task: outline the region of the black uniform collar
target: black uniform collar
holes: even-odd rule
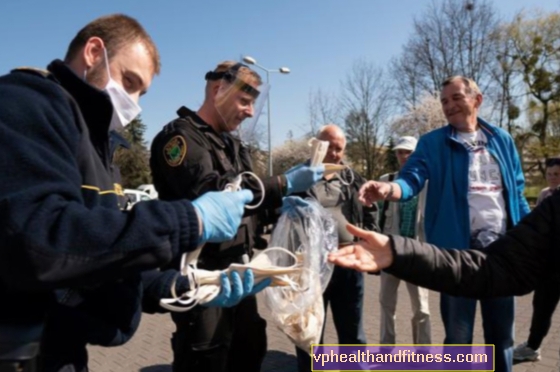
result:
[[[181,106],[177,111],[178,116],[182,118],[189,118],[193,125],[199,129],[203,131],[210,133],[214,135],[211,136],[213,140],[219,140],[220,147],[225,147],[227,142],[230,141],[236,145],[241,142],[241,141],[230,133],[225,132],[220,134],[215,131],[214,128],[207,123],[195,112],[184,106]]]
[[[77,75],[62,60],[54,60],[47,68],[56,78],[65,90],[69,92],[78,104],[82,114],[91,134],[95,136],[101,136],[108,137],[109,127],[113,113],[113,107],[109,95],[103,91],[91,85]]]
[[[190,118],[194,125],[199,129],[206,130],[210,130],[215,132],[213,128],[207,123],[195,112],[184,106],[181,106],[177,111],[178,116],[182,118]]]

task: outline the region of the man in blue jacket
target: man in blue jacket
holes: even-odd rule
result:
[[[112,346],[124,343],[135,333],[141,313],[141,271],[156,268],[206,242],[218,242],[231,239],[237,231],[246,204],[253,199],[251,191],[231,193],[208,193],[195,200],[153,201],[140,203],[130,212],[122,212],[118,206],[110,146],[109,132],[127,125],[140,111],[138,101],[160,69],[159,53],[151,38],[137,21],[125,15],[110,15],[94,20],[83,28],[71,42],[65,60],[54,60],[45,71],[27,68],[17,69],[0,78],[0,231],[0,371],[87,371],[87,344]],[[253,292],[252,273],[245,272],[242,283],[239,275],[231,274],[231,282],[222,276],[222,292],[210,306],[232,305]]]
[[[514,225],[530,211],[523,194],[524,179],[518,154],[512,138],[507,132],[488,123],[478,117],[478,112],[484,98],[475,82],[462,76],[453,76],[442,84],[441,104],[449,125],[432,131],[421,137],[416,149],[394,182],[369,182],[361,188],[362,200],[367,204],[380,200],[408,200],[419,193],[429,179],[425,216],[426,241],[445,249],[458,248],[482,247]],[[513,296],[481,300],[484,333],[486,343],[496,345],[496,371],[512,371],[514,309]],[[476,300],[442,294],[440,300],[441,312],[446,333],[444,344],[471,344],[476,308]]]

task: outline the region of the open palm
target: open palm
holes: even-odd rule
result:
[[[353,225],[347,224],[347,230],[361,240],[350,246],[341,249],[329,255],[329,261],[338,266],[354,269],[358,271],[369,272],[376,272],[390,266],[393,261],[393,254],[390,245],[389,238],[385,235],[363,230]]]

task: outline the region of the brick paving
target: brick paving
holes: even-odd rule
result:
[[[112,348],[90,347],[90,372],[171,372],[172,355],[169,341],[175,326],[168,315],[149,315],[145,314],[138,332],[130,342],[123,346]],[[268,352],[261,371],[274,372],[297,372],[294,347],[286,336],[269,323],[268,331]],[[521,363],[514,366],[514,372],[534,371],[538,372],[559,371],[560,365],[559,351],[560,347],[560,311],[553,317],[553,326],[542,347],[542,360],[538,362]],[[379,305],[378,301],[379,287],[379,276],[366,275],[366,291],[364,308],[365,328],[368,342],[375,343],[379,341]],[[397,309],[397,343],[411,343],[410,318],[411,311],[406,287],[402,284],[399,289],[399,297]],[[527,339],[532,311],[531,301],[532,294],[516,299],[516,344]],[[432,342],[443,342],[444,332],[439,312],[439,295],[433,291],[430,295],[430,308],[432,315]],[[337,343],[336,334],[329,312],[327,320],[325,343]],[[474,343],[484,343],[479,313],[475,328]],[[262,316],[268,320],[269,312],[262,300],[260,307]]]

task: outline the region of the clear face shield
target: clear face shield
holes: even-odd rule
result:
[[[214,98],[214,103],[220,125],[223,131],[231,132],[237,130],[239,134],[243,133],[248,135],[239,136],[246,141],[248,139],[242,137],[251,137],[250,134],[257,131],[260,114],[267,100],[269,91],[269,85],[263,82],[258,74],[243,64],[238,63],[226,69],[210,72],[206,74],[206,79],[216,81],[218,85]]]

